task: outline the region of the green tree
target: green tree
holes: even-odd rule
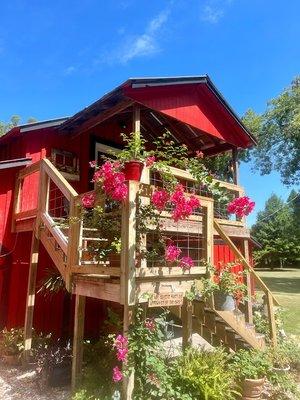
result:
[[[258,212],[256,224],[251,228],[251,233],[256,240],[262,245],[262,249],[255,252],[255,257],[259,266],[269,266],[273,268],[277,266],[282,266],[286,263],[292,264],[295,263],[300,251],[299,237],[297,236],[295,227],[300,223],[299,218],[296,222],[293,208],[289,202],[286,203],[276,195],[274,194],[267,200],[264,211]]]
[[[262,175],[268,174],[273,170],[278,171],[281,176],[282,182],[288,185],[300,183],[300,77],[296,77],[292,82],[290,86],[282,91],[277,97],[269,101],[266,111],[262,115],[257,114],[252,110],[248,110],[243,118],[243,122],[253,134],[257,136],[258,142],[258,146],[252,149],[248,154],[248,159],[252,159],[255,164],[255,169],[258,169]]]
[[[11,121],[7,122],[0,121],[0,136],[4,135],[5,133],[14,127],[18,125],[21,119],[20,116],[16,115],[13,115],[10,120]]]
[[[21,121],[21,117],[17,115],[13,115],[10,119],[10,120],[11,121],[7,122],[0,121],[0,137],[14,127],[19,125]],[[27,121],[27,123],[32,123],[37,122],[37,119],[33,117],[29,117]]]

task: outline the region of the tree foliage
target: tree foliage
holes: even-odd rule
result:
[[[21,121],[21,117],[18,115],[12,115],[12,116],[9,121],[9,122],[0,121],[0,137],[14,127],[18,126],[19,125]],[[38,121],[33,117],[29,117],[27,121],[27,123],[33,123]]]
[[[255,164],[255,169],[258,169],[262,175],[268,174],[273,170],[278,171],[281,176],[282,182],[288,185],[300,183],[300,76],[293,80],[290,86],[282,91],[277,97],[269,101],[266,111],[262,115],[257,114],[252,110],[248,110],[243,118],[243,122],[248,128],[258,139],[258,146],[252,149],[248,154],[248,159],[252,159]]]
[[[258,213],[256,223],[252,228],[251,233],[256,240],[262,245],[262,249],[255,251],[255,257],[258,265],[275,267],[286,263],[290,264],[294,264],[299,256],[300,250],[300,194],[293,190],[290,195],[286,203],[274,194],[267,200],[264,210]]]

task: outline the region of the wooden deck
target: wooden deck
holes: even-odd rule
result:
[[[170,304],[177,314],[182,316],[183,334],[182,345],[186,345],[191,341],[193,331],[204,334],[208,328],[210,337],[224,330],[224,326],[217,326],[217,316],[223,320],[223,325],[229,326],[232,332],[250,346],[260,348],[264,345],[247,326],[252,324],[252,302],[248,301],[243,321],[237,321],[233,316],[226,314],[212,316],[209,310],[205,313],[199,312],[199,306],[184,299],[184,294],[207,272],[203,261],[214,264],[214,239],[219,238],[230,247],[248,274],[247,280],[249,296],[251,298],[251,282],[255,281],[262,289],[266,295],[272,339],[276,345],[275,320],[272,306],[278,304],[270,291],[257,275],[249,263],[249,251],[248,247],[249,231],[246,227],[245,220],[230,220],[214,213],[215,202],[213,198],[198,195],[201,205],[201,212],[195,213],[186,220],[176,223],[172,220],[170,212],[161,213],[161,229],[169,236],[174,236],[188,253],[194,252],[195,266],[188,271],[178,267],[170,267],[161,264],[159,260],[150,261],[136,253],[138,247],[140,252],[155,240],[153,227],[149,225],[146,233],[139,234],[139,204],[147,204],[155,187],[151,182],[148,170],[144,173],[141,182],[128,181],[128,197],[119,208],[105,211],[105,218],[117,221],[120,226],[121,253],[110,254],[107,258],[99,258],[93,246],[107,239],[99,234],[98,230],[85,225],[81,218],[81,199],[84,194],[78,194],[48,159],[44,159],[20,172],[16,182],[16,186],[12,230],[16,232],[32,230],[32,247],[28,287],[25,329],[25,359],[31,349],[31,337],[39,247],[39,242],[42,243],[65,282],[66,288],[76,296],[73,371],[73,382],[79,373],[81,360],[81,343],[83,335],[84,310],[86,296],[121,303],[124,307],[124,331],[126,332],[131,321],[132,307],[139,303],[147,303],[153,296],[165,298],[169,297]],[[37,207],[31,210],[22,210],[22,182],[28,175],[39,172],[39,199]],[[241,197],[244,193],[242,187],[221,181],[221,186]],[[173,173],[179,178],[190,182],[194,180],[189,172],[173,169]],[[230,331],[223,338],[229,347],[236,345],[235,335],[230,342]],[[243,254],[234,243],[233,238],[243,238]],[[106,200],[104,195],[97,192],[97,205],[105,205]],[[213,303],[209,305],[214,313]]]

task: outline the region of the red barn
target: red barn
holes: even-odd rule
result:
[[[99,155],[122,147],[121,132],[140,131],[149,144],[167,129],[177,143],[186,144],[191,154],[201,150],[207,158],[226,152],[232,152],[232,181],[221,184],[235,196],[243,195],[243,190],[239,185],[235,156],[238,149],[244,149],[256,144],[255,140],[207,76],[146,78],[130,79],[72,117],[32,123],[15,127],[0,138],[0,298],[0,324],[2,328],[24,326],[27,297],[35,299],[27,311],[27,323],[31,326],[31,317],[36,330],[44,332],[53,332],[58,336],[71,334],[73,327],[73,301],[69,293],[59,291],[50,298],[40,293],[36,294],[36,288],[48,273],[49,269],[59,272],[63,277],[69,291],[77,296],[87,298],[86,307],[85,330],[87,335],[96,336],[107,314],[107,306],[119,307],[120,294],[113,285],[120,276],[113,264],[106,276],[101,269],[101,285],[90,278],[96,275],[95,267],[86,261],[81,270],[76,269],[78,262],[72,263],[79,254],[72,256],[70,248],[74,245],[77,252],[81,244],[54,223],[69,216],[77,196],[93,189],[89,161],[98,159]],[[223,229],[208,230],[215,240],[209,256],[209,260],[228,262],[240,257],[239,250],[245,255],[246,263],[249,258],[248,244],[249,233],[244,220],[232,220],[216,202],[214,208],[214,223]],[[36,240],[35,232],[37,225],[42,229]],[[89,280],[77,277],[83,275],[83,269]],[[148,184],[153,183],[153,177],[148,177]],[[33,258],[39,253],[38,263]],[[29,269],[31,279],[28,286]]]

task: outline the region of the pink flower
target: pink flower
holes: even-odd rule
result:
[[[184,270],[189,270],[194,266],[194,262],[192,258],[188,256],[187,256],[180,258],[179,266]]]
[[[235,198],[227,205],[227,209],[228,213],[232,214],[236,214],[236,216],[241,218],[250,214],[253,210],[255,206],[255,202],[251,201],[249,197],[245,196],[243,197]]]
[[[83,207],[88,208],[93,208],[95,203],[95,199],[96,199],[95,193],[86,193],[88,194],[84,194],[81,199],[81,204],[82,202]]]
[[[118,348],[117,353],[117,357],[118,361],[122,361],[123,362],[127,360],[128,348],[124,347],[126,348]]]
[[[124,336],[120,334],[116,337],[114,344],[114,346],[118,349],[120,349],[127,348],[128,344],[128,339]]]
[[[122,380],[123,378],[123,374],[119,368],[118,366],[117,366],[113,368],[113,376],[112,378],[114,382],[118,382]]]
[[[154,205],[157,209],[159,211],[163,211],[169,199],[169,194],[163,189],[161,190],[155,190],[152,195],[151,200]]]
[[[148,329],[152,332],[154,332],[156,328],[156,324],[153,318],[147,318],[144,323],[145,327]]]
[[[178,258],[181,253],[181,249],[174,245],[169,245],[166,247],[165,254],[165,260],[168,262],[175,262]]]
[[[96,161],[94,160],[92,161],[90,161],[89,164],[91,168],[95,168],[96,166]]]
[[[152,167],[155,161],[156,161],[155,156],[150,156],[146,158],[146,167]]]
[[[113,200],[119,201],[123,201],[127,196],[128,191],[127,187],[125,183],[125,177],[124,173],[120,172],[121,165],[118,161],[113,163],[107,160],[94,174],[93,181],[96,182],[101,182],[102,188],[107,195]]]
[[[196,158],[201,158],[201,160],[204,156],[204,153],[203,152],[198,150],[197,152],[196,150]]]
[[[195,196],[191,195],[190,197],[186,197],[184,193],[183,186],[181,185],[177,185],[176,190],[171,196],[170,200],[174,206],[173,212],[172,213],[172,217],[175,222],[188,218],[194,211],[196,208],[200,207],[200,201]]]

